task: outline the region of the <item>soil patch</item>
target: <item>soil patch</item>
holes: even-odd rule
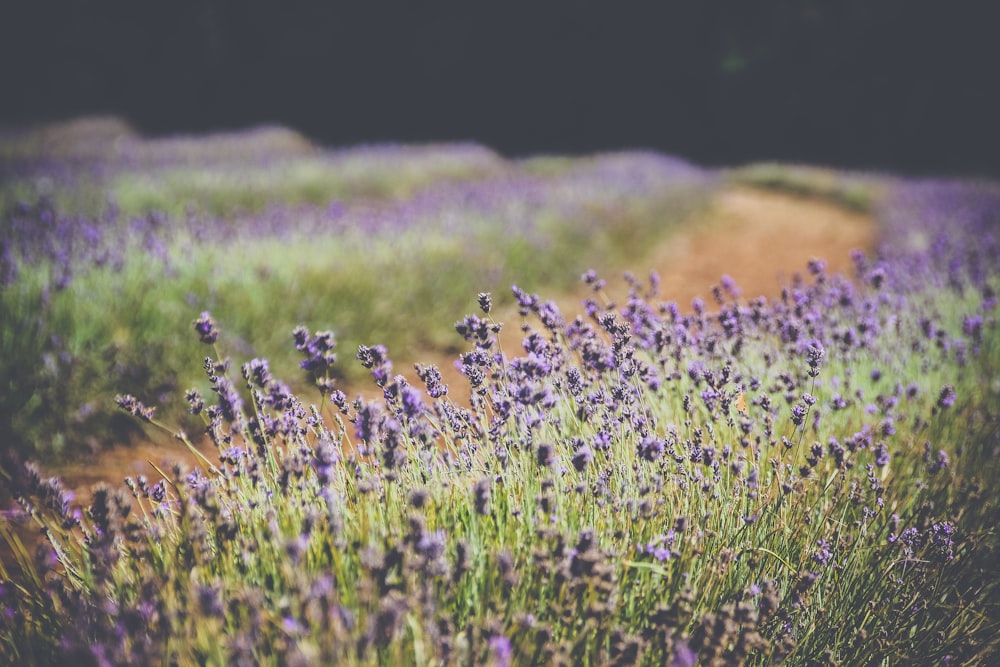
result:
[[[664,241],[652,254],[652,265],[661,275],[663,296],[680,304],[683,310],[697,295],[707,300],[723,273],[731,276],[742,290],[743,298],[778,295],[783,284],[796,272],[804,272],[809,259],[819,258],[825,260],[830,272],[851,272],[850,251],[855,249],[870,252],[876,244],[876,228],[870,217],[818,200],[747,188],[733,188],[724,191],[718,198],[702,224]]]

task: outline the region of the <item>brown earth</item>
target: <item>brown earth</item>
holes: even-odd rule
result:
[[[802,198],[761,190],[736,187],[724,190],[709,209],[686,226],[664,238],[638,266],[621,267],[643,277],[653,268],[661,275],[661,299],[677,302],[684,311],[689,310],[692,298],[699,296],[711,304],[711,289],[724,273],[730,275],[741,289],[744,300],[761,295],[778,296],[783,280],[804,269],[810,258],[825,258],[831,271],[849,271],[851,249],[871,250],[875,242],[875,226],[870,218],[817,199]],[[166,460],[180,459],[191,465],[199,463],[179,442],[168,448],[149,443],[119,447],[98,453],[91,460],[71,465],[49,466],[44,473],[61,476],[82,503],[88,500],[91,486],[102,480],[117,485],[127,476],[143,474],[154,480],[158,475],[149,462],[162,466]],[[465,385],[452,364],[455,356],[423,352],[415,360],[395,359],[397,369],[412,369],[412,362],[437,363],[449,385],[456,389]],[[501,341],[508,354],[516,352],[520,339],[517,312],[513,311],[494,313],[495,319],[508,323]],[[583,285],[577,293],[558,295],[555,300],[565,315],[574,316],[581,310],[580,301],[588,295]],[[606,275],[612,295],[624,292],[618,275]],[[412,383],[421,387],[413,372],[405,372]]]
[[[675,301],[686,311],[693,297],[700,296],[710,302],[711,289],[724,273],[730,275],[741,289],[743,298],[749,299],[761,295],[776,297],[783,285],[793,273],[805,271],[808,260],[818,258],[826,260],[830,272],[851,272],[850,250],[871,251],[876,243],[876,229],[870,218],[823,201],[746,188],[732,188],[724,191],[701,223],[662,242],[652,253],[652,265],[661,275],[661,292],[664,299]]]

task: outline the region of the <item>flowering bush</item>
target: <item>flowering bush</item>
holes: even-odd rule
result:
[[[479,294],[480,310],[454,325],[467,347],[455,360],[468,386],[445,386],[436,367],[419,365],[420,388],[394,372],[387,347],[368,340],[354,355],[382,396],[352,401],[338,385],[335,335],[297,327],[289,341],[314,392],[292,392],[260,357],[238,365],[223,352],[228,334],[207,311],[195,320],[191,337],[202,340],[207,391],[189,390],[186,401],[219,452],[197,469],[174,466],[97,489],[90,507],[80,512],[61,484],[28,466],[20,481],[22,511],[44,529],[45,541],[35,557],[15,547],[17,566],[0,573],[0,653],[16,664],[707,664],[985,664],[997,658],[998,370],[997,306],[1000,196],[994,188],[932,181],[896,185],[881,205],[883,244],[875,256],[855,255],[855,276],[831,275],[817,259],[778,298],[741,301],[731,280],[720,282],[711,305],[698,300],[688,308],[658,298],[658,279],[627,276],[626,294],[611,294],[597,271],[582,276],[593,292],[578,315],[566,314],[528,289],[510,290],[522,316],[520,350],[502,349],[491,295]],[[175,433],[135,396],[119,395],[118,404],[141,423]]]

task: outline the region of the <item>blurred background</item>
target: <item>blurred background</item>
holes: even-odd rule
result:
[[[51,2],[4,2],[0,17],[0,122],[9,126],[95,114],[121,114],[142,132],[156,135],[232,129],[265,123],[285,124],[329,146],[379,142],[477,141],[510,156],[543,153],[581,153],[639,147],[664,151],[708,166],[777,160],[904,172],[990,176],[1000,174],[1000,154],[996,120],[1000,116],[996,80],[1000,49],[987,3],[937,3],[900,0],[626,3],[567,2],[502,3],[266,2],[239,0],[155,3],[123,2]]]

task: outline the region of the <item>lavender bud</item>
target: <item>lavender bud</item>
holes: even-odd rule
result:
[[[147,422],[151,422],[154,416],[155,408],[147,407],[132,395],[128,394],[124,395],[120,394],[115,396],[115,401],[118,406],[131,415]]]
[[[484,313],[489,314],[491,310],[492,304],[492,298],[490,293],[486,292],[478,293],[478,302],[480,307]]]
[[[937,406],[942,409],[951,407],[955,402],[957,394],[953,385],[948,384],[943,387],[939,395]]]
[[[207,311],[201,313],[201,316],[193,322],[195,330],[199,335],[201,342],[208,344],[214,344],[218,337],[218,331],[216,325],[209,312]]]
[[[481,515],[485,515],[489,514],[490,508],[492,485],[490,478],[482,478],[476,484],[474,488],[474,505],[477,513]]]
[[[548,467],[555,461],[555,450],[552,444],[544,443],[539,445],[538,446],[536,452],[536,458],[539,465],[543,467]]]

